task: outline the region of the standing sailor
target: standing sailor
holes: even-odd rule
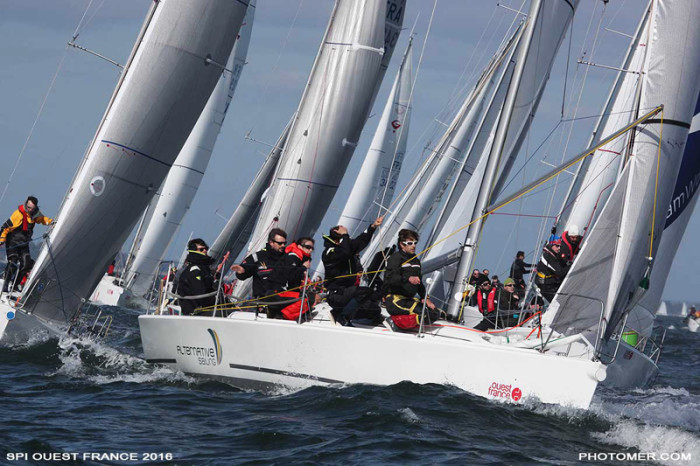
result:
[[[545,246],[540,260],[537,266],[537,273],[535,278],[535,282],[540,289],[541,295],[549,302],[551,302],[568,271],[569,267],[563,259],[561,255],[561,239],[555,239]]]
[[[207,255],[208,247],[204,240],[197,238],[189,241],[187,246],[188,250],[188,254],[184,265],[184,269],[179,277],[177,285],[177,293],[184,298],[188,296],[197,296],[210,294],[216,291],[215,278],[212,272],[211,267],[214,259]],[[180,299],[179,302],[183,315],[213,315],[213,310],[206,310],[206,312],[197,312],[197,309],[204,308],[208,308],[214,306],[217,298],[213,295],[195,299]]]
[[[5,243],[7,258],[7,264],[4,276],[3,292],[7,291],[13,279],[19,284],[29,271],[35,265],[30,253],[29,244],[32,240],[35,223],[50,225],[54,223],[53,219],[45,216],[40,212],[37,197],[29,196],[23,205],[18,206],[18,208],[2,226],[2,231],[0,235],[0,244]]]

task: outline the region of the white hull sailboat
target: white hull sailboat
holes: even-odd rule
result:
[[[439,321],[416,332],[398,332],[389,327],[348,328],[336,326],[325,304],[318,307],[312,321],[303,324],[274,320],[249,312],[235,312],[228,317],[189,317],[149,315],[139,317],[144,352],[149,362],[166,364],[187,373],[225,379],[240,387],[263,389],[278,385],[300,388],[311,385],[345,383],[391,384],[403,382],[451,384],[476,395],[513,402],[530,399],[587,409],[600,381],[622,388],[646,384],[658,371],[659,348],[648,340],[630,343],[623,338],[628,311],[638,300],[640,284],[648,274],[649,250],[655,252],[661,235],[660,214],[673,194],[665,187],[653,188],[653,175],[658,169],[660,179],[675,179],[678,171],[678,151],[684,144],[692,113],[690,102],[696,102],[700,88],[693,80],[700,71],[700,33],[687,18],[700,20],[700,9],[688,0],[655,0],[650,27],[652,36],[647,45],[654,53],[646,59],[647,80],[640,99],[643,116],[621,133],[644,122],[644,128],[637,130],[635,156],[624,169],[557,297],[539,325],[535,318],[518,327],[482,332],[469,327],[464,315],[470,310],[462,305],[464,284],[451,296],[450,313],[456,309],[465,326]],[[492,155],[501,153],[506,142],[507,121],[498,127],[486,171],[472,219],[493,208],[486,203],[495,189],[496,166]],[[595,236],[607,231],[610,238],[622,238],[603,264],[613,269],[603,273],[589,263],[598,260],[606,242]],[[514,107],[519,76],[506,98],[506,107]],[[462,255],[459,276],[466,277],[469,259]],[[663,110],[666,123],[661,142],[657,130],[664,120],[657,115]],[[539,7],[547,1],[534,2],[529,18],[535,18]],[[466,255],[476,242],[465,241]],[[531,28],[523,37],[533,37]],[[592,296],[591,287],[599,291]],[[577,283],[578,293],[571,288]]]
[[[272,390],[280,386],[294,389],[317,385],[359,383],[385,385],[406,381],[453,385],[468,392],[488,398],[521,403],[529,399],[581,408],[588,408],[598,383],[606,378],[606,365],[591,359],[594,347],[583,339],[571,338],[552,344],[545,353],[538,350],[540,340],[532,336],[526,339],[532,329],[523,329],[508,336],[490,335],[445,322],[427,328],[422,334],[396,332],[384,327],[352,328],[333,325],[327,307],[323,306],[313,321],[300,325],[295,322],[268,319],[251,312],[237,312],[226,318],[153,315],[139,316],[139,325],[147,362],[164,364],[186,373],[226,380],[233,385],[246,389]]]

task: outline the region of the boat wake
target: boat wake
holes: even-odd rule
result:
[[[64,336],[58,342],[60,366],[52,375],[59,375],[88,380],[89,382],[99,385],[121,382],[132,383],[151,383],[156,382],[193,384],[197,380],[178,371],[174,371],[166,367],[155,367],[139,357],[120,351],[102,342],[87,338]]]

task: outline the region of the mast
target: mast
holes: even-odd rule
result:
[[[486,168],[472,216],[472,222],[467,231],[461,259],[457,271],[453,292],[448,301],[448,317],[455,319],[459,317],[462,298],[477,242],[477,238],[483,222],[480,218],[489,201],[495,178],[500,155],[503,150],[508,127],[520,83],[522,79],[526,58],[532,42],[536,22],[539,16],[543,0],[533,0],[528,17],[528,23],[521,43],[522,47],[518,53],[515,67],[501,117],[498,125],[494,143],[488,157]]]
[[[57,218],[57,224],[48,237],[34,267],[21,301],[26,311],[43,318],[59,322],[70,320],[93,289],[163,181],[196,121],[221,74],[221,69],[211,64],[207,58],[221,64],[229,56],[247,8],[247,0],[238,2],[169,0],[157,3],[124,71],[90,148],[67,194]]]

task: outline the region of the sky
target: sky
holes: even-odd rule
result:
[[[8,215],[30,194],[36,195],[45,214],[54,217],[101,118],[119,76],[118,67],[67,46],[86,10],[76,43],[124,64],[152,0],[0,0],[0,132],[3,166],[0,172],[0,215]],[[297,106],[333,6],[333,0],[258,0],[248,59],[202,185],[167,256],[178,257],[190,233],[212,242],[242,197],[263,160]],[[409,36],[409,30],[415,27],[414,67],[418,66],[407,155],[398,187],[404,185],[425,154],[425,148],[435,143],[465,94],[517,15],[496,3],[519,8],[521,0],[408,0],[403,33],[349,168],[319,232],[336,224],[372,137]],[[548,165],[584,149],[615,74],[611,71],[578,64],[579,59],[618,67],[630,39],[612,30],[632,35],[646,2],[642,0],[614,0],[604,8],[602,1],[582,0],[571,31],[564,40],[532,128],[521,151],[508,192],[549,169]],[[516,250],[523,249],[531,255],[538,247],[537,233],[552,220],[537,217],[554,214],[548,204],[559,205],[569,180],[561,179],[554,191],[554,184],[506,212],[532,216],[495,216],[487,222],[476,265],[505,277]],[[691,240],[700,233],[698,214],[693,215],[667,283],[663,298],[691,301],[699,297],[695,287],[700,251]],[[576,124],[561,123],[563,104],[566,118],[577,117]],[[518,171],[526,158],[532,159],[525,169]]]

